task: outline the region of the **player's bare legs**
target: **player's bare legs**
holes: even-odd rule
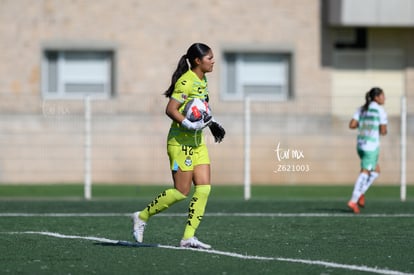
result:
[[[178,171],[173,172],[174,187],[184,195],[188,195],[191,190],[192,182],[195,186],[202,185],[210,185],[210,165],[206,164],[202,164],[204,165],[199,165],[195,166],[193,171],[181,171],[179,168]]]
[[[193,178],[193,171],[181,171],[181,169],[176,170],[178,171],[173,171],[172,174],[175,189],[179,191],[181,193],[186,196],[188,195],[191,189]]]

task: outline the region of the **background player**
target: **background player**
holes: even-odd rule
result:
[[[355,213],[360,213],[359,207],[365,207],[365,193],[374,181],[379,176],[380,170],[378,162],[380,147],[380,135],[387,135],[387,115],[382,106],[385,102],[385,96],[383,90],[377,87],[375,87],[366,93],[364,105],[357,109],[348,126],[352,129],[358,128],[357,145],[357,151],[361,161],[361,171],[355,183],[351,199],[348,203],[348,207]]]
[[[167,143],[167,150],[170,162],[174,187],[166,190],[160,194],[142,210],[133,214],[133,236],[137,242],[142,242],[145,226],[150,217],[161,212],[177,202],[185,199],[189,193],[194,182],[195,190],[189,206],[188,218],[180,246],[207,249],[212,247],[200,241],[195,237],[195,233],[203,217],[210,191],[210,159],[202,131],[211,121],[206,122],[202,120],[194,122],[189,121],[182,113],[187,102],[194,98],[199,98],[208,101],[208,88],[205,73],[212,72],[214,63],[213,51],[207,45],[200,43],[195,43],[189,47],[186,54],[180,58],[177,68],[172,77],[171,84],[165,94],[169,99],[166,109],[166,113],[172,120]],[[220,140],[225,136],[223,129]]]

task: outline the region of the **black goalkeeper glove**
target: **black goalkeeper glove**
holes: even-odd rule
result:
[[[211,132],[215,139],[216,144],[217,143],[220,143],[223,139],[226,133],[223,127],[217,122],[213,119],[209,125],[207,126],[209,127]]]

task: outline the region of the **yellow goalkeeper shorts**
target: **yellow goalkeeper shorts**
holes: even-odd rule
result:
[[[210,164],[209,153],[206,145],[204,144],[196,147],[185,145],[173,145],[167,144],[167,150],[170,162],[170,166],[172,171],[178,171],[179,168],[182,171],[192,171],[195,166],[203,164]]]

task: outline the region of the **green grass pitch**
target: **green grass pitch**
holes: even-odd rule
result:
[[[146,228],[144,240],[150,244],[161,244],[161,247],[135,247],[115,244],[119,240],[132,242],[130,213],[143,208],[155,195],[168,186],[93,186],[93,200],[85,201],[82,197],[83,187],[79,185],[27,186],[0,186],[0,274],[414,274],[414,189],[409,185],[406,203],[399,201],[399,186],[372,186],[366,197],[366,206],[359,215],[354,215],[347,209],[346,204],[352,191],[352,186],[252,186],[252,200],[243,201],[243,187],[213,187],[204,219],[197,233],[199,239],[214,246],[210,251],[183,249],[177,249],[183,231],[189,199],[173,206],[162,214],[153,217]]]

